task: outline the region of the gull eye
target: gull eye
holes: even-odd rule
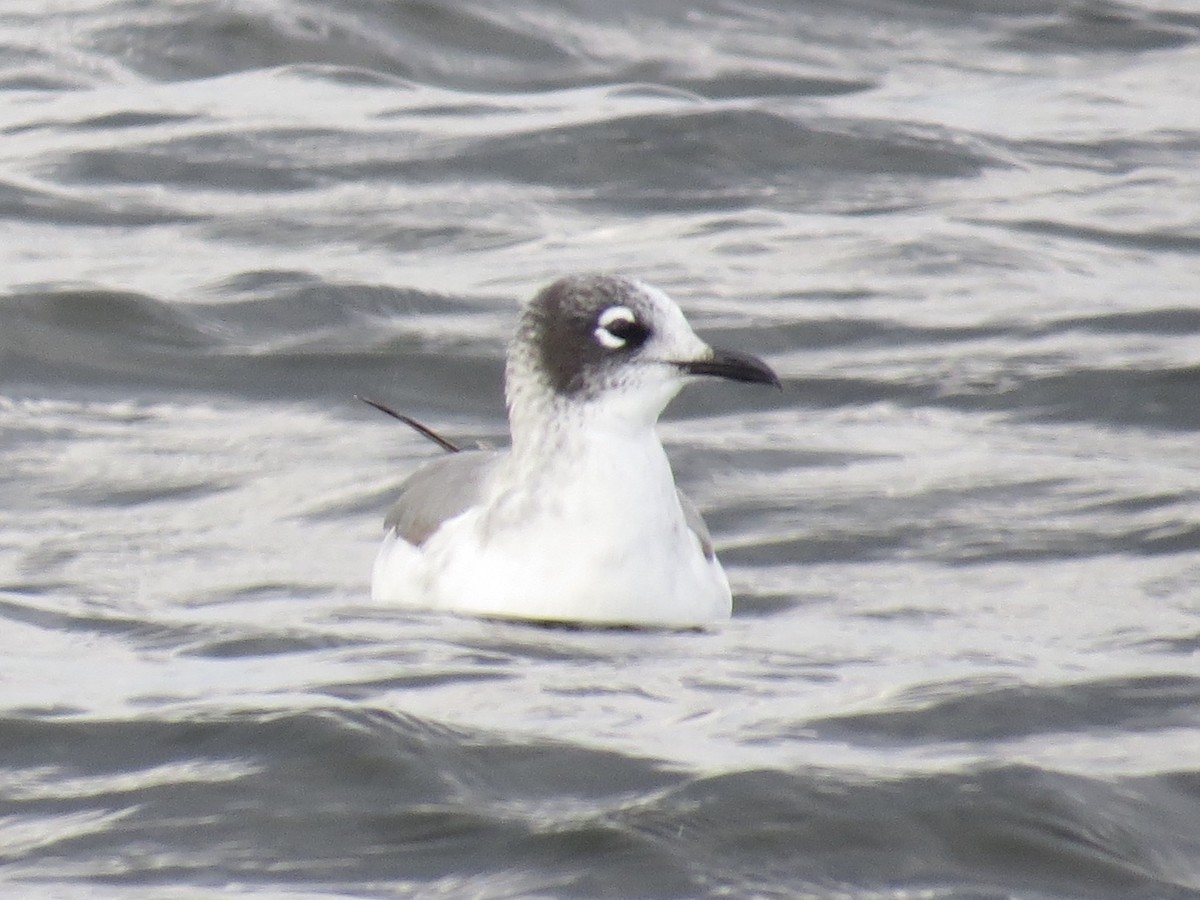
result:
[[[649,336],[650,332],[649,328],[637,321],[633,312],[626,306],[615,306],[607,309],[599,316],[593,335],[600,345],[610,350],[635,349],[643,344]]]

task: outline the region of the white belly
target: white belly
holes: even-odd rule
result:
[[[694,627],[728,619],[732,608],[729,582],[718,560],[706,557],[695,534],[687,527],[665,456],[656,441],[651,453],[614,475],[609,455],[598,473],[573,468],[569,477],[547,478],[536,492],[486,492],[479,505],[445,523],[419,548],[391,534],[379,551],[374,570],[372,594],[379,601],[486,616],[583,623]],[[615,483],[617,490],[596,490]]]

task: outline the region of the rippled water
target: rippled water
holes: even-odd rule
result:
[[[25,897],[397,896],[1167,898],[1200,896],[1200,126],[1191,85],[1200,66],[1200,15],[1191,0],[1084,2],[615,3],[75,2],[0,11],[0,735],[0,894]],[[368,602],[369,568],[390,494],[433,448],[352,398],[373,395],[465,440],[503,441],[502,354],[520,300],[565,271],[625,270],[671,291],[707,338],[768,357],[787,382],[783,395],[726,385],[689,388],[661,427],[681,481],[704,509],[738,596],[733,622],[708,634],[552,629],[399,613]]]

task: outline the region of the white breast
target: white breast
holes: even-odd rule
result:
[[[638,439],[627,435],[591,436],[586,447],[540,459],[505,459],[481,492],[481,502],[445,524],[419,549],[395,538],[385,543],[377,559],[372,587],[375,597],[409,605],[474,614],[541,620],[692,627],[727,619],[732,608],[729,583],[717,559],[706,558],[696,535],[687,527],[668,461],[652,431]]]

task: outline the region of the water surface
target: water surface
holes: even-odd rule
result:
[[[1200,133],[1187,83],[1200,66],[1200,16],[1189,2],[835,3],[570,4],[77,2],[0,14],[0,573],[0,882],[12,896],[191,898],[227,896],[1182,898],[1200,896],[1200,267]],[[463,440],[503,441],[502,355],[521,300],[563,272],[623,270],[669,290],[707,339],[767,357],[787,383],[781,395],[728,384],[690,387],[661,426],[680,481],[704,509],[738,597],[734,621],[708,634],[548,629],[394,611],[368,602],[369,568],[391,493],[434,448],[352,398],[373,395]]]

